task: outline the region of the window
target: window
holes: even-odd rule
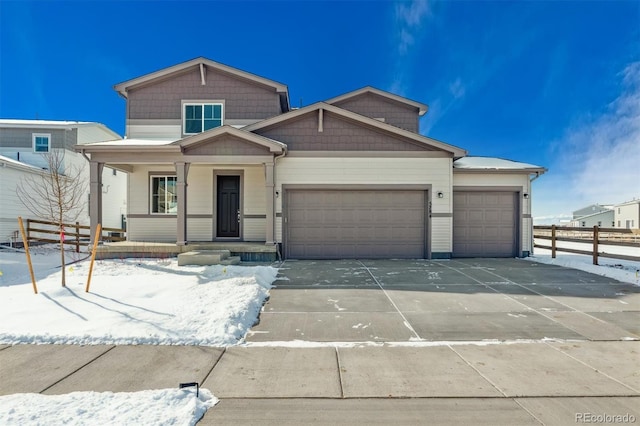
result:
[[[197,134],[223,125],[223,103],[183,103],[183,134]]]
[[[49,153],[50,149],[51,134],[47,134],[33,133],[32,136],[33,148],[34,152],[39,153]]]
[[[622,221],[618,220],[618,227],[621,227],[621,222]]]
[[[151,213],[160,214],[177,214],[176,176],[174,176],[151,176]]]

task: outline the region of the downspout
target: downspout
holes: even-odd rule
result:
[[[274,188],[274,193],[272,194],[274,197],[274,204],[273,223],[272,223],[274,239],[274,243],[276,250],[277,256],[280,263],[282,264],[283,260],[279,245],[276,236],[276,225],[277,215],[275,209],[276,204],[275,195],[277,183],[277,160],[285,157],[287,153],[286,146],[283,150],[282,154],[274,156],[274,166],[273,170]],[[282,212],[282,200],[281,202],[281,214]],[[281,227],[284,228],[284,226]],[[281,238],[282,241],[282,235]]]

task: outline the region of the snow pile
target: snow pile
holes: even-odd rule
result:
[[[86,344],[148,344],[222,346],[238,344],[255,321],[277,274],[277,269],[265,266],[197,266],[177,267],[177,260],[140,260],[128,259],[96,262],[89,293],[85,292],[89,262],[83,261],[67,267],[67,288],[60,287],[60,268],[47,269],[48,261],[40,255],[42,268],[36,267],[39,294],[33,294],[28,271],[24,263],[24,255],[19,253],[0,253],[0,299],[2,307],[0,311],[0,343],[7,344],[27,343]]]
[[[550,250],[536,248],[534,255],[524,259],[530,261],[561,266],[568,267],[603,276],[627,283],[640,285],[640,262],[629,261],[600,257],[598,261],[599,265],[593,265],[593,260],[592,256],[562,252],[556,252],[556,259],[552,259]]]
[[[16,394],[0,397],[0,425],[50,425],[54,424],[77,425],[105,425],[110,424],[131,425],[154,424],[195,425],[204,415],[208,408],[212,407],[219,401],[207,389],[200,389],[198,398],[193,389],[163,389],[128,393],[96,392],[77,392],[61,395],[49,396],[38,394]]]

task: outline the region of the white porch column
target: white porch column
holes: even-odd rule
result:
[[[275,188],[274,181],[274,163],[265,163],[265,188],[266,210],[266,240],[265,244],[270,245],[275,243],[275,208],[274,195],[275,197],[274,188]]]
[[[95,161],[90,161],[90,200],[89,204],[90,224],[90,237],[92,242],[95,241],[96,235],[96,229],[98,224],[102,225],[102,174],[104,166],[104,163],[100,163]],[[101,235],[99,235],[97,239],[101,240]]]
[[[187,177],[190,163],[180,162],[175,163],[177,182],[176,180],[177,204],[177,238],[176,245],[187,245]]]

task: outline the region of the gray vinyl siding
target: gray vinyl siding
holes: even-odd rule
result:
[[[65,148],[68,150],[73,150],[73,145],[77,144],[77,129],[66,130],[62,129],[56,129],[36,128],[32,129],[16,128],[0,128],[0,148],[19,148],[19,151],[33,151],[33,142],[32,135],[35,133],[51,134],[51,148]]]
[[[133,89],[128,92],[128,119],[182,119],[181,100],[224,100],[225,119],[264,119],[281,113],[279,96],[274,89],[244,80],[225,73],[207,68],[206,73],[206,85],[201,85],[201,76],[199,67],[194,67],[186,72],[149,85]]]
[[[287,121],[273,127],[259,130],[254,133],[283,142],[288,146],[289,151],[299,150],[304,151],[418,151],[431,150],[426,146],[421,146],[398,137],[368,128],[343,118],[325,110],[323,114],[322,132],[319,131],[319,115],[318,111],[311,112],[296,120]]]
[[[265,147],[255,145],[233,136],[225,135],[214,140],[212,144],[205,141],[192,147],[187,148],[184,153],[187,155],[269,155],[269,149]]]
[[[403,129],[418,133],[419,127],[419,112],[416,108],[406,105],[402,105],[371,93],[367,93],[335,103],[334,105],[347,110],[369,117],[378,119],[383,118],[386,123]]]

